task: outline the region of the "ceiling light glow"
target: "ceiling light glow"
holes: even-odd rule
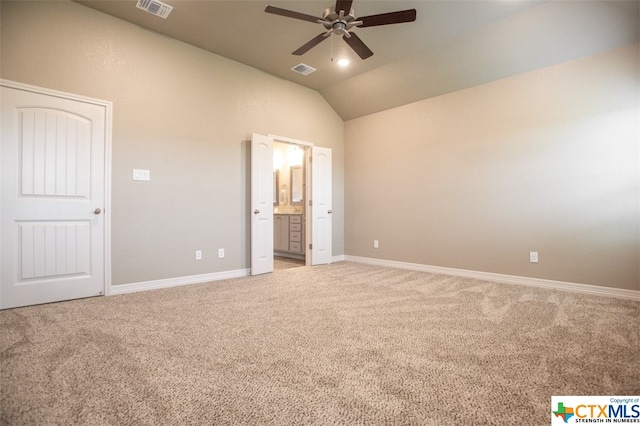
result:
[[[337,64],[341,67],[345,67],[348,66],[350,62],[349,59],[344,58],[337,60]]]

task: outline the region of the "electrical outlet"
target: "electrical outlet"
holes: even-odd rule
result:
[[[379,242],[378,240],[374,240],[373,243],[373,248],[378,249],[379,247]]]
[[[149,181],[150,179],[150,172],[149,170],[141,169],[133,169],[133,180],[140,181]]]
[[[224,258],[225,256],[224,248],[219,248],[218,251],[218,257],[220,258]]]
[[[198,260],[202,260],[202,251],[200,250],[196,250],[195,255],[195,259]]]
[[[538,263],[538,252],[530,252],[530,262],[533,263]]]

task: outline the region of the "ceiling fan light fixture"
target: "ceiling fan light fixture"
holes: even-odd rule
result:
[[[341,68],[345,68],[346,67],[350,64],[350,60],[346,58],[340,58],[342,59],[338,59],[337,63]]]

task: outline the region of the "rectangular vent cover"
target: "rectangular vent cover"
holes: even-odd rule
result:
[[[156,16],[166,19],[169,15],[173,9],[173,7],[158,0],[138,0],[136,7],[140,9],[144,10]]]
[[[307,75],[316,71],[316,69],[312,67],[302,63],[301,63],[290,69],[298,73],[303,75]]]

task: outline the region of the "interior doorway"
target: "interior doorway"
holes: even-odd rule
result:
[[[306,180],[307,170],[307,147],[293,143],[274,140],[273,149],[273,172],[274,186],[273,203],[274,225],[274,270],[285,269],[306,265],[306,230],[308,226],[305,205],[308,197]]]
[[[294,228],[292,232],[299,232],[300,243],[305,265],[318,265],[332,263],[332,210],[331,149],[312,145],[314,144],[273,135],[262,135],[254,133],[251,140],[251,206],[250,210],[251,222],[250,230],[251,234],[251,275],[256,275],[273,272],[274,268],[274,213],[276,198],[280,196],[279,181],[276,185],[276,173],[274,173],[274,145],[276,141],[298,146],[302,151],[304,170],[293,170],[294,180],[294,191],[292,194],[290,181],[284,193],[287,197],[302,198],[301,213],[304,217],[304,227],[301,218],[289,220],[289,224],[299,224],[299,230]],[[295,175],[302,176],[302,184],[297,183]],[[302,192],[302,197],[295,194]],[[292,227],[286,228],[291,232]]]

